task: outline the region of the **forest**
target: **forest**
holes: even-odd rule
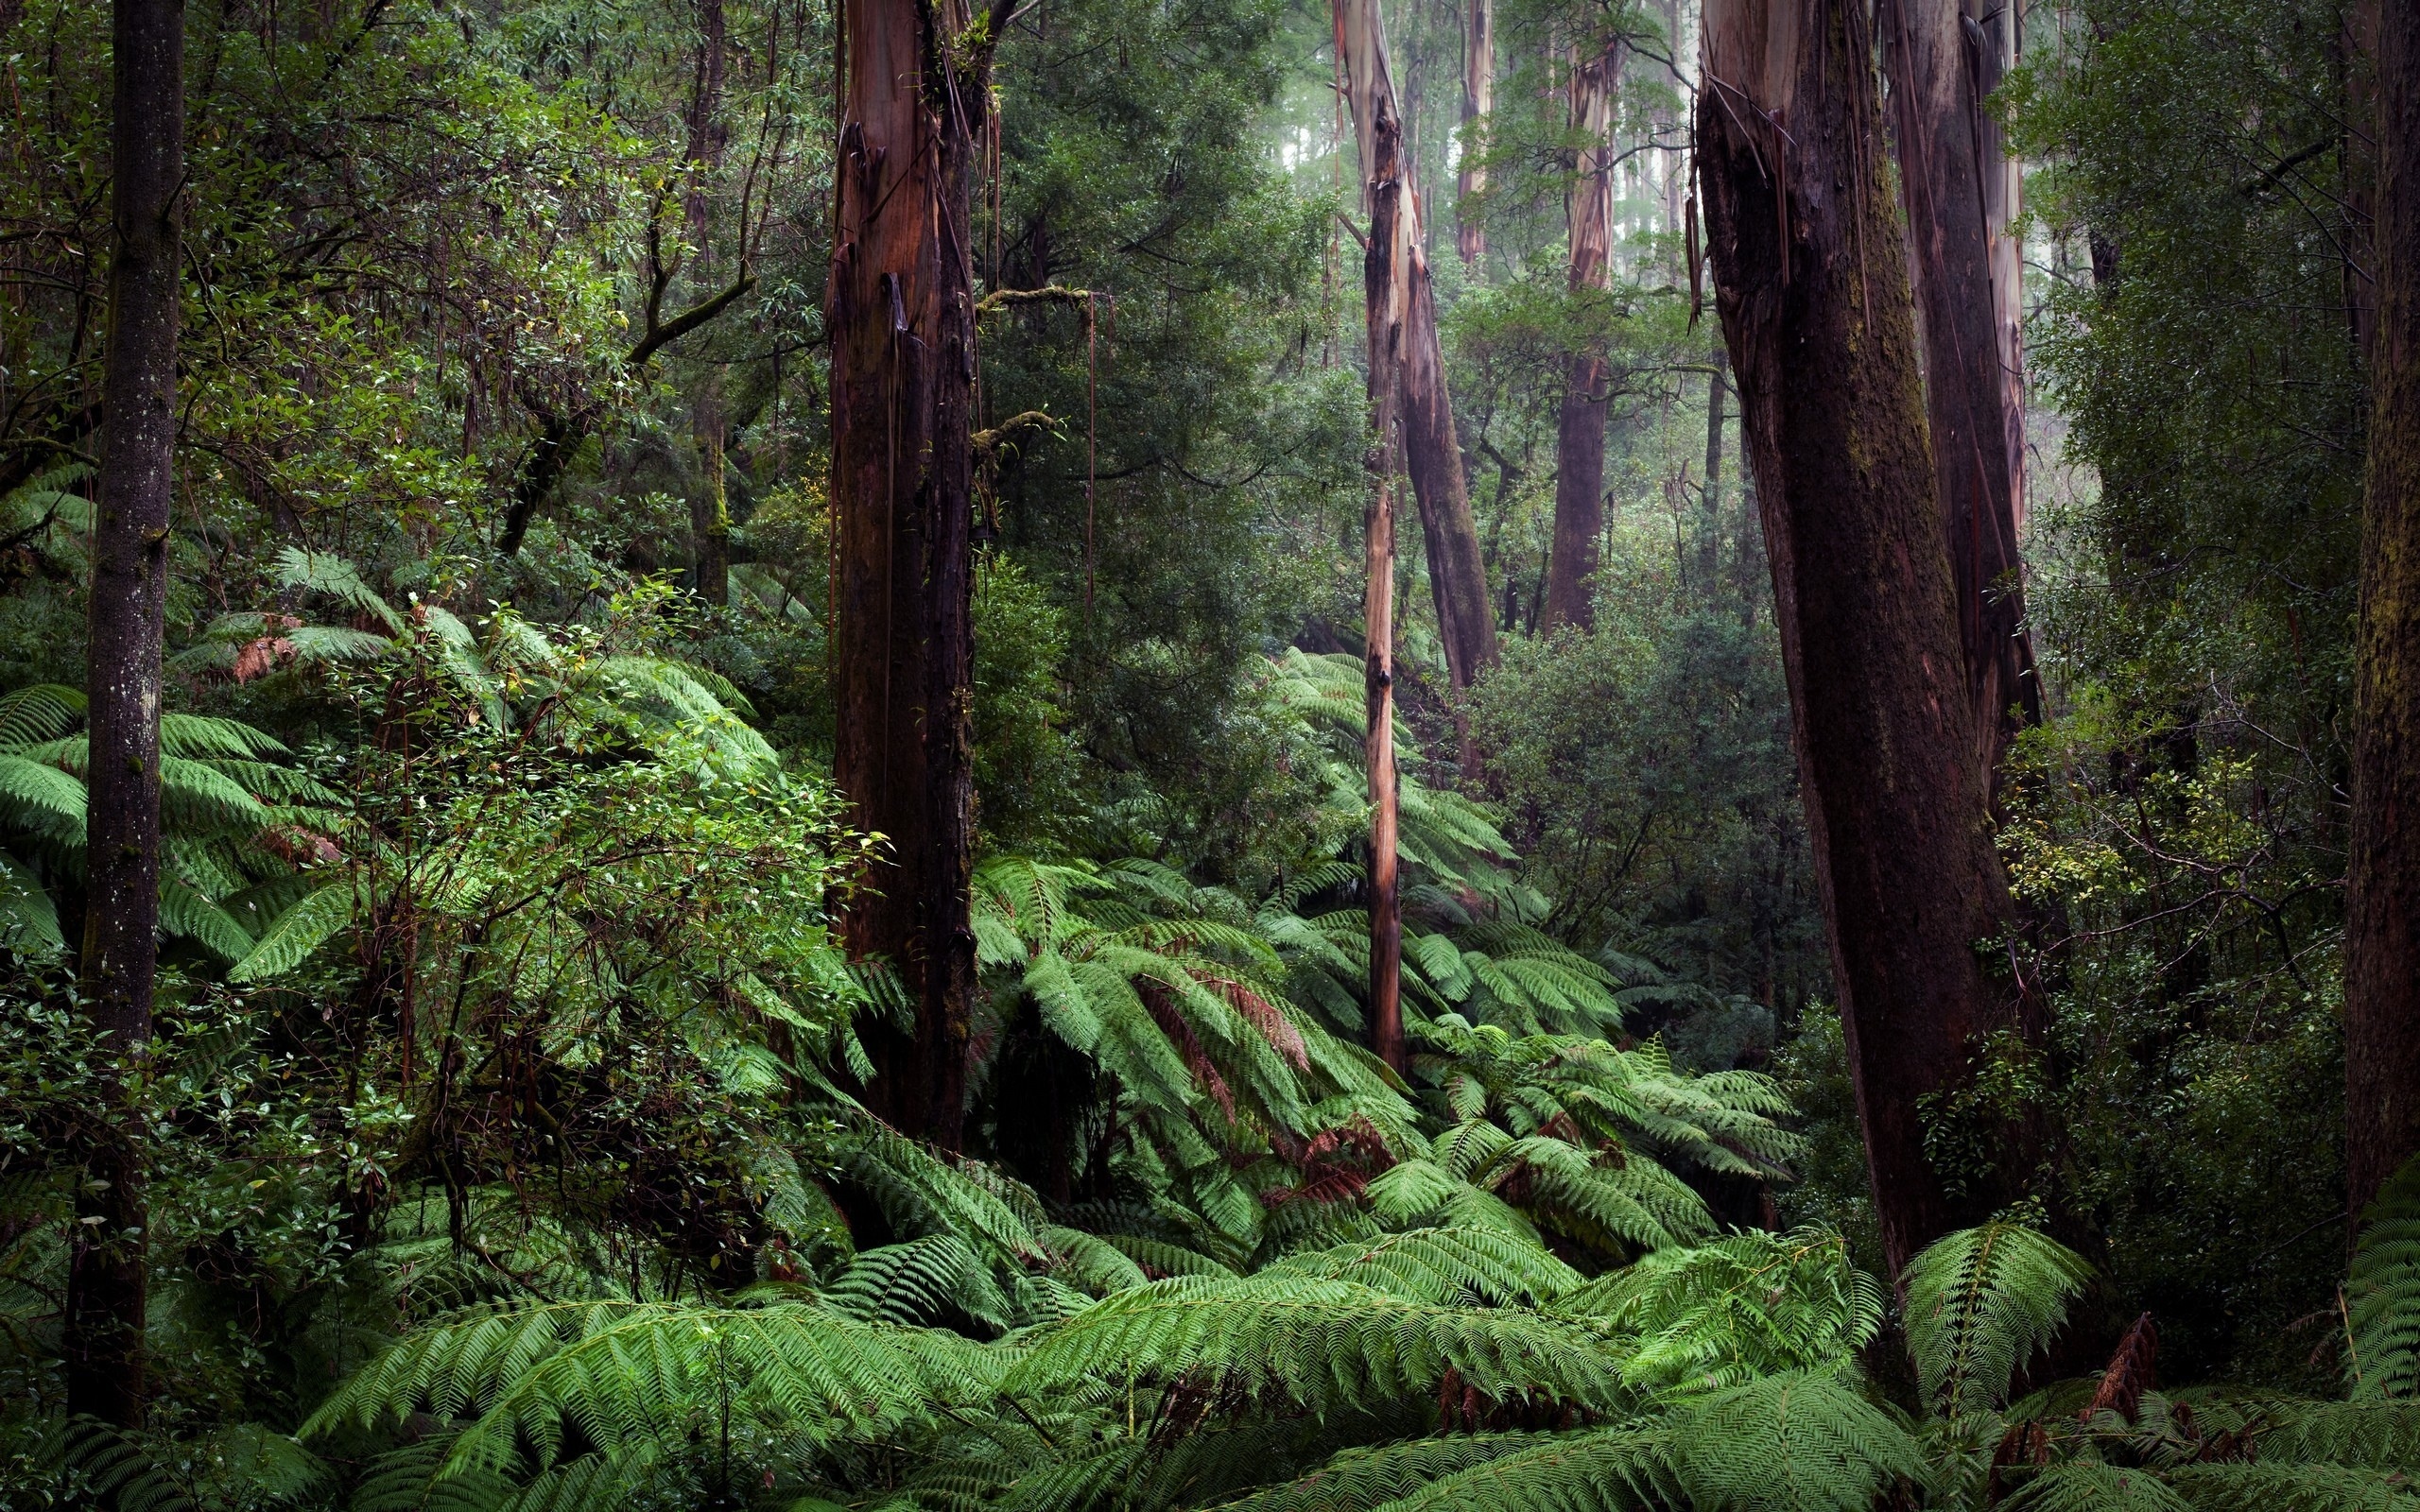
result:
[[[0,0],[0,1508],[164,1512],[2420,1512],[2420,9],[2403,0]]]

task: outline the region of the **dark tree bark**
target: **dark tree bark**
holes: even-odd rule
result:
[[[2358,1215],[2394,1169],[2420,1150],[2420,19],[2407,4],[2382,6],[2376,24],[2375,324],[2371,341],[2372,400],[2360,578],[2345,960],[2349,1201]]]
[[[1987,1214],[2019,1190],[2033,1162],[2022,1137],[2001,1143],[1998,1177],[1953,1192],[1926,1156],[1921,1100],[1968,1083],[1972,1057],[1994,1032],[2026,1026],[2019,990],[1988,971],[1976,944],[2006,935],[2014,914],[1989,830],[1986,796],[1972,760],[1973,724],[1926,420],[1900,223],[1892,204],[1863,7],[1853,0],[1709,0],[1705,14],[1705,87],[1699,101],[1700,170],[1719,306],[1740,394],[1746,451],[1754,472],[1799,749],[1807,821],[1886,1259],[1895,1271],[1933,1237]]]
[[[1494,0],[1464,0],[1462,90],[1461,114],[1463,136],[1457,178],[1457,250],[1465,266],[1478,266],[1485,257],[1485,229],[1476,202],[1485,192],[1484,137],[1493,108],[1494,76]]]
[[[1995,783],[2003,751],[2021,729],[2041,719],[2041,705],[2021,590],[2023,421],[2017,248],[2013,233],[2016,177],[2008,163],[1999,128],[1982,102],[1996,86],[2014,43],[2015,0],[1892,0],[1883,13],[1914,288],[1920,311],[1936,480],[1959,601],[1959,625],[1976,734],[1974,760]]]
[[[1593,591],[1603,523],[1602,489],[1605,450],[1607,363],[1600,352],[1584,350],[1567,359],[1565,390],[1558,419],[1558,464],[1553,530],[1543,624],[1547,634],[1565,625],[1593,629]],[[1575,66],[1570,85],[1570,120],[1581,140],[1573,184],[1567,196],[1568,286],[1575,298],[1608,287],[1613,193],[1611,174],[1615,153],[1609,135],[1619,70],[1619,43]]]
[[[112,208],[114,238],[104,379],[105,432],[89,611],[87,906],[80,961],[84,1005],[121,1058],[109,1107],[95,1109],[70,1249],[63,1338],[67,1409],[130,1429],[145,1417],[147,1217],[144,1168],[129,1081],[151,1037],[161,855],[160,729],[164,605],[172,502],[182,231],[177,198],[183,176],[182,8],[180,0],[116,0],[113,12]]]
[[[887,837],[889,850],[845,923],[851,952],[890,961],[913,1006],[913,1030],[872,1029],[872,1106],[896,1125],[955,1149],[961,1136],[975,967],[969,889],[973,831],[970,716],[972,466],[970,424],[975,356],[970,226],[976,129],[988,83],[990,50],[1009,7],[997,2],[976,30],[964,0],[856,0],[847,9],[836,242],[827,303],[832,344],[832,496],[837,551],[833,667],[838,721],[835,773],[858,826]]]
[[[698,0],[699,39],[689,117],[688,179],[684,216],[685,236],[700,266],[711,266],[715,250],[708,237],[710,180],[720,168],[729,134],[721,115],[727,62],[727,29],[723,0]],[[691,498],[691,580],[694,593],[717,607],[728,602],[729,528],[725,471],[727,437],[718,373],[706,374],[693,402],[692,431],[700,450],[702,489]]]
[[[1465,687],[1499,659],[1498,644],[1442,359],[1431,281],[1422,246],[1418,202],[1408,198],[1397,211],[1407,232],[1399,240],[1405,264],[1392,275],[1405,299],[1405,334],[1400,365],[1402,453],[1419,507],[1429,576],[1451,680],[1456,688]],[[1364,189],[1376,181],[1376,124],[1381,118],[1402,123],[1392,82],[1380,0],[1333,0],[1336,34],[1356,128]],[[1415,180],[1410,154],[1403,152],[1399,176],[1408,185]]]
[[[1368,348],[1369,438],[1364,465],[1370,476],[1365,523],[1366,586],[1365,594],[1366,767],[1372,808],[1367,875],[1371,942],[1366,1026],[1372,1051],[1402,1073],[1410,1070],[1400,1005],[1401,903],[1398,884],[1398,786],[1393,743],[1393,598],[1400,366],[1407,326],[1407,291],[1397,277],[1407,262],[1401,241],[1410,235],[1399,125],[1382,104],[1375,121],[1375,172],[1370,182],[1373,222],[1365,257],[1365,309]]]

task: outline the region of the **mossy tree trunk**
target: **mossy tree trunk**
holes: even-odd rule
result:
[[[71,1239],[62,1334],[67,1411],[127,1428],[140,1428],[145,1415],[147,1216],[143,1156],[132,1083],[151,1037],[161,860],[162,644],[173,490],[181,240],[178,197],[183,181],[183,17],[181,0],[116,0],[112,19],[112,256],[103,388],[105,431],[89,606],[87,906],[80,961],[85,1008],[120,1057],[109,1106],[93,1109]]]
[[[2033,1161],[2021,1131],[1992,1130],[1990,1169],[1947,1179],[1927,1155],[1927,1101],[1971,1087],[1973,1061],[1996,1034],[2026,1026],[2020,990],[1978,947],[2008,933],[2014,912],[1990,833],[1986,796],[1971,756],[1974,728],[1927,421],[1903,236],[1890,191],[1865,9],[1852,0],[1709,0],[1705,13],[1705,87],[1698,100],[1700,169],[1719,307],[1739,391],[1745,449],[1754,475],[1797,737],[1807,823],[1885,1254],[1894,1271],[1934,1237],[1986,1215],[2023,1187]]]
[[[2389,4],[2377,15],[2376,61],[2375,301],[2371,348],[2372,392],[2358,632],[2345,968],[2349,1199],[2357,1215],[2396,1167],[2420,1150],[2420,21],[2409,6]]]

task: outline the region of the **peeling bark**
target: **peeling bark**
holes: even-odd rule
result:
[[[1892,203],[1863,7],[1850,0],[1708,0],[1698,137],[1716,294],[1737,386],[1773,584],[1811,844],[1886,1259],[1894,1272],[1934,1237],[1985,1216],[2023,1190],[2033,1161],[2023,1129],[1996,1140],[1999,1169],[1954,1190],[1927,1157],[1923,1099],[1966,1086],[1976,1052],[1996,1032],[2027,1028],[2019,988],[1988,967],[1977,945],[2007,935],[2014,912],[1990,833],[1986,795],[1971,757],[1973,727],[1948,552],[1942,529],[1899,217]]]
[[[1976,0],[1892,0],[1883,14],[1913,281],[1925,346],[1927,406],[1938,488],[1959,601],[1959,623],[1975,727],[1974,761],[1995,785],[2002,755],[2018,731],[2041,718],[2039,688],[2024,618],[2019,544],[2023,522],[2023,408],[2019,250],[2014,236],[2018,181],[1997,125],[1983,105],[2014,54],[2018,22],[2013,5]]]
[[[1462,689],[1498,660],[1499,651],[1447,388],[1437,330],[1433,288],[1421,241],[1418,199],[1408,196],[1398,209],[1397,229],[1388,243],[1398,261],[1392,277],[1404,300],[1404,339],[1399,370],[1403,456],[1418,505],[1431,586],[1452,683]],[[1402,120],[1392,83],[1380,0],[1333,0],[1336,33],[1357,139],[1365,194],[1377,180],[1377,122]],[[1414,182],[1413,165],[1407,151],[1400,160],[1400,179]]]
[[[1370,182],[1373,216],[1364,271],[1370,417],[1365,466],[1370,477],[1365,521],[1365,604],[1366,768],[1372,810],[1367,874],[1370,955],[1366,1028],[1372,1051],[1402,1073],[1409,1070],[1400,1003],[1401,903],[1398,884],[1398,786],[1393,746],[1393,598],[1400,366],[1407,325],[1407,291],[1397,276],[1403,263],[1393,250],[1407,199],[1398,123],[1383,112],[1376,121],[1375,174]]]
[[[1003,6],[975,33],[963,0],[856,0],[847,9],[836,243],[826,303],[832,344],[832,487],[836,544],[833,670],[838,724],[834,773],[858,826],[885,836],[889,848],[844,922],[851,954],[890,961],[914,1011],[911,1031],[875,1026],[866,1038],[876,1070],[869,1104],[897,1126],[954,1149],[961,1140],[975,967],[969,892],[972,850],[971,662],[972,402],[975,354],[970,227],[976,129]]]

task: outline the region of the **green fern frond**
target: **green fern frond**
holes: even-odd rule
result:
[[[1947,1235],[1911,1260],[1905,1276],[1908,1344],[1924,1392],[1949,1418],[2001,1403],[2018,1368],[2055,1336],[2071,1303],[2088,1284],[2092,1272],[2085,1261],[2053,1240],[2015,1224],[1998,1222]]]
[[[15,690],[0,696],[0,751],[9,751],[60,738],[74,729],[82,719],[88,703],[82,690],[57,684],[37,684]]]
[[[2341,1466],[2239,1462],[2183,1465],[2169,1472],[2169,1486],[2198,1512],[2420,1512],[2420,1492],[2414,1492],[2411,1471]]]
[[[2420,1160],[2414,1160],[2394,1173],[2364,1213],[2345,1290],[2349,1340],[2347,1366],[2356,1397],[2408,1399],[2420,1395]]]
[[[1579,1273],[1543,1247],[1486,1228],[1419,1228],[1320,1250],[1295,1253],[1273,1263],[1258,1274],[1351,1281],[1405,1298],[1443,1305],[1532,1306],[1579,1283]]]
[[[265,980],[287,972],[306,960],[319,947],[353,921],[356,907],[356,889],[350,880],[318,888],[279,914],[251,947],[227,972],[230,982]]]
[[[1704,1397],[1685,1413],[1676,1427],[1673,1454],[1678,1476],[1696,1512],[1867,1512],[1894,1482],[1923,1487],[1929,1476],[1920,1447],[1896,1422],[1841,1383],[1833,1372],[1767,1377]]]
[[[2086,1460],[2054,1465],[2042,1469],[1999,1504],[2011,1512],[2191,1512],[2191,1504],[2152,1472]]]
[[[1358,1447],[1340,1452],[1314,1473],[1224,1503],[1219,1512],[1366,1512],[1418,1493],[1435,1482],[1504,1456],[1540,1449],[1541,1435],[1512,1433],[1424,1438],[1375,1447]]]

